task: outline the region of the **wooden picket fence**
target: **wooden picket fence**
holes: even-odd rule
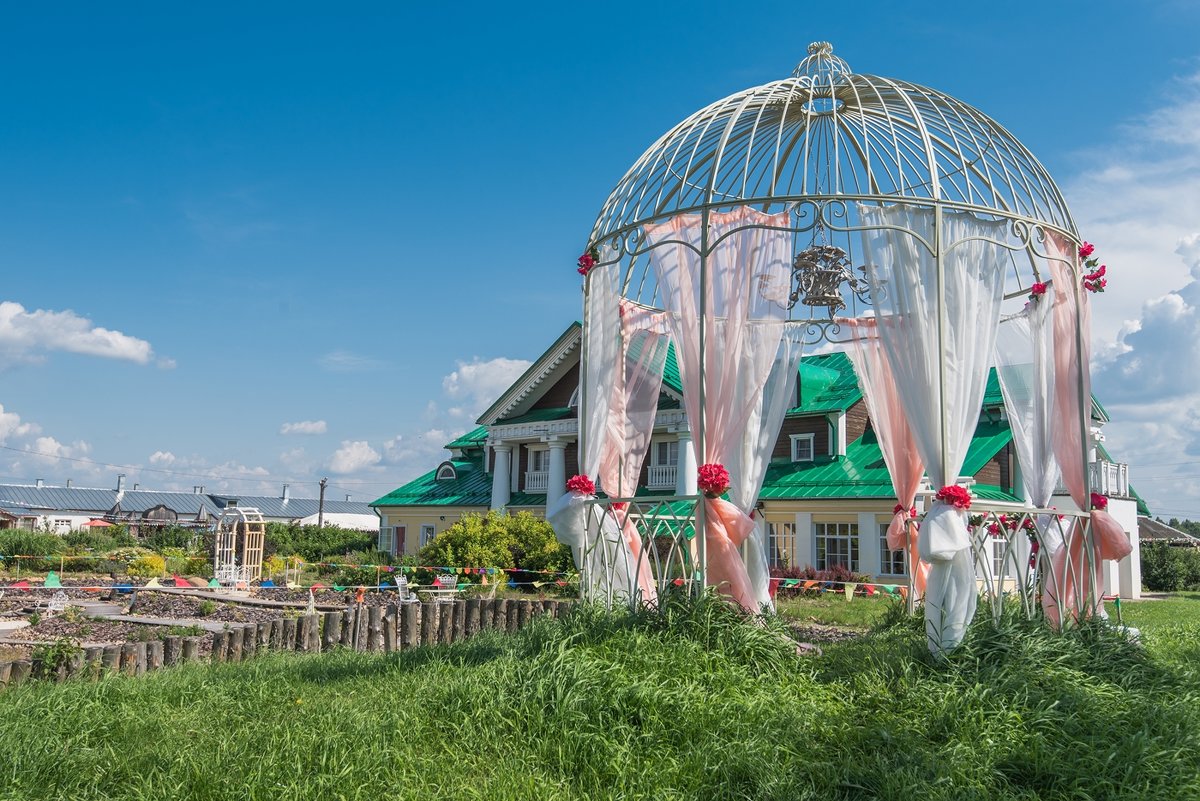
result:
[[[73,678],[92,678],[117,673],[134,676],[188,662],[238,662],[253,658],[258,652],[279,651],[315,654],[340,647],[360,651],[389,652],[460,641],[488,628],[513,633],[540,615],[562,616],[574,602],[565,600],[475,599],[395,604],[387,606],[352,606],[345,610],[280,618],[264,622],[228,625],[224,630],[197,636],[168,636],[163,639],[84,648],[52,672],[30,660],[0,662],[0,687],[19,684],[34,677],[62,681]],[[207,636],[213,639],[210,653],[202,656],[200,644]]]

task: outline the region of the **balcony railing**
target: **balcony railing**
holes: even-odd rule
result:
[[[1105,461],[1094,461],[1089,466],[1089,483],[1094,491],[1108,496],[1129,497],[1129,486],[1128,465],[1124,463],[1116,463]]]
[[[1125,498],[1131,497],[1129,489],[1129,469],[1127,463],[1115,463],[1102,460],[1098,460],[1088,464],[1089,474],[1089,484],[1091,491],[1108,496]],[[1070,493],[1060,479],[1059,484],[1055,491],[1056,494],[1065,495]]]
[[[526,471],[525,478],[524,491],[530,493],[543,493],[547,491],[548,485],[549,471]]]
[[[647,487],[650,489],[673,489],[676,487],[677,475],[677,465],[649,465],[648,470]]]

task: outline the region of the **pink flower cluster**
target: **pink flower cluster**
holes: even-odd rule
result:
[[[1043,282],[1036,282],[1031,285],[1030,299],[1032,302],[1036,302],[1047,292],[1048,284]]]
[[[730,486],[730,477],[726,468],[718,463],[708,463],[701,466],[698,471],[697,487],[708,497],[713,498],[720,497]]]
[[[579,475],[575,475],[566,482],[566,489],[571,492],[578,492],[587,495],[595,495],[595,483],[586,475]]]
[[[1095,249],[1093,244],[1084,242],[1078,250],[1079,257],[1085,267],[1093,271],[1083,276],[1083,286],[1085,290],[1095,293],[1104,291],[1107,285],[1106,272],[1106,265],[1099,264],[1099,260],[1092,255]]]
[[[972,498],[969,492],[966,488],[956,485],[949,485],[941,488],[935,495],[935,499],[948,505],[952,505],[961,510],[965,510],[971,507]]]
[[[1105,495],[1097,493],[1091,493],[1090,497],[1091,503],[1092,510],[1106,510],[1109,501]]]
[[[599,255],[598,251],[595,247],[591,247],[583,254],[579,258],[577,262],[577,272],[584,277],[593,269],[599,260]]]

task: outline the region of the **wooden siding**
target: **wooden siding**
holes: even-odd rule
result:
[[[1008,443],[975,474],[974,478],[980,483],[999,487],[1006,492],[1012,491],[1012,444]]]
[[[571,398],[579,383],[579,366],[578,362],[562,374],[560,378],[532,405],[531,410],[550,408],[563,408],[568,406]]]
[[[863,436],[867,428],[869,419],[866,403],[860,399],[846,411],[846,441],[847,445],[854,442]]]
[[[781,427],[779,436],[772,454],[772,459],[791,459],[791,434],[814,434],[814,454],[818,456],[828,455],[829,451],[829,423],[823,415],[817,416],[795,417],[785,418]]]

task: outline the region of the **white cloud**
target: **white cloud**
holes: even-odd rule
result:
[[[63,459],[85,458],[91,451],[90,445],[86,441],[79,440],[70,444],[65,444],[50,436],[39,437],[26,449],[34,461],[49,465],[54,464]]]
[[[26,310],[20,303],[3,300],[0,304],[0,367],[18,363],[40,361],[47,352],[60,351],[148,364],[155,355],[149,342],[120,332],[96,326],[89,320],[72,311]]]
[[[343,350],[336,350],[319,357],[318,364],[323,368],[332,372],[368,372],[385,366],[384,362],[373,358]]]
[[[443,379],[443,390],[450,399],[464,403],[471,407],[473,417],[493,402],[518,378],[530,367],[531,361],[500,357],[488,360],[476,357],[470,362],[459,361],[456,369]],[[460,407],[457,412],[463,413]]]
[[[283,435],[295,434],[310,435],[317,435],[326,433],[327,429],[327,423],[323,420],[318,420],[314,421],[301,421],[293,423],[284,423],[281,427],[279,433]]]
[[[382,460],[382,456],[366,440],[354,441],[347,440],[342,442],[341,447],[334,452],[330,459],[328,466],[331,472],[343,475],[353,473],[374,467]]]
[[[149,462],[153,465],[163,466],[170,465],[176,462],[177,458],[174,454],[169,451],[165,451],[157,450],[149,458]]]
[[[6,443],[10,437],[19,438],[33,435],[41,432],[41,428],[35,423],[23,422],[19,414],[5,411],[3,405],[0,403],[0,444]]]

